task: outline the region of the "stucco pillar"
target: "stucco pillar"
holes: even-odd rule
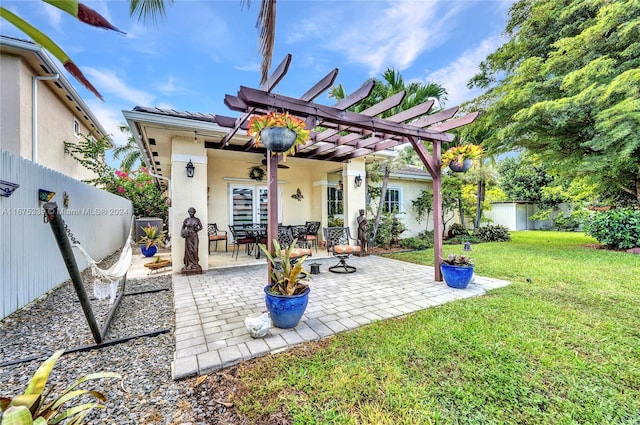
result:
[[[345,226],[349,226],[352,238],[357,238],[358,231],[357,219],[360,209],[366,209],[365,162],[365,158],[358,158],[349,161],[343,169],[342,180],[343,184],[344,216]],[[362,178],[362,183],[360,187],[356,187],[355,180],[358,175]]]
[[[180,235],[183,221],[188,217],[188,209],[192,206],[196,211],[195,217],[199,218],[204,228],[198,233],[199,241],[199,263],[203,270],[208,270],[208,245],[207,226],[208,216],[207,193],[207,156],[205,146],[201,143],[196,143],[193,139],[173,138],[172,143],[171,169],[172,199],[172,210],[170,228],[172,247],[172,263],[174,272],[179,272],[185,264],[183,260],[185,245],[184,240]],[[186,165],[190,160],[195,167],[194,176],[190,179],[186,173]]]
[[[312,199],[320,201],[317,208],[312,209],[313,213],[309,220],[310,221],[320,221],[319,236],[320,240],[319,241],[324,239],[323,228],[328,226],[328,211],[329,213],[328,204],[328,181],[325,173],[320,180],[313,182],[313,195]]]

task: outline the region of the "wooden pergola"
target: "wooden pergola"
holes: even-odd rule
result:
[[[226,95],[224,103],[232,110],[243,113],[237,118],[216,115],[215,119],[220,126],[229,128],[227,135],[218,143],[205,143],[206,148],[251,151],[256,151],[252,139],[243,145],[229,144],[230,139],[241,129],[246,129],[249,116],[256,114],[264,114],[270,111],[286,111],[305,120],[308,129],[323,127],[324,131],[311,133],[311,139],[305,144],[296,148],[296,157],[341,162],[375,153],[410,142],[433,179],[435,281],[443,281],[439,266],[442,253],[442,225],[441,170],[440,163],[442,142],[451,142],[455,136],[446,132],[473,122],[477,116],[477,112],[453,119],[459,107],[453,107],[427,116],[434,102],[428,101],[404,111],[383,119],[377,116],[399,105],[405,96],[404,92],[398,93],[359,113],[346,110],[369,97],[375,82],[370,81],[331,107],[312,102],[316,97],[331,87],[338,73],[338,69],[333,70],[298,99],[271,93],[287,72],[291,59],[289,53],[265,83],[258,89],[241,86],[237,95]],[[267,168],[268,190],[268,248],[272,251],[272,241],[277,238],[277,179],[279,156],[267,154]],[[432,142],[432,154],[425,148],[424,142]]]

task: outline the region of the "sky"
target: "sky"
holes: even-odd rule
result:
[[[99,12],[126,35],[82,24],[71,16],[40,0],[0,0],[0,4],[44,32],[68,54],[102,95],[105,102],[99,100],[64,70],[67,78],[117,144],[125,144],[127,136],[117,129],[126,123],[121,111],[140,106],[167,108],[183,111],[239,116],[224,105],[225,94],[236,95],[241,86],[259,88],[261,56],[258,51],[258,31],[255,27],[261,0],[175,0],[167,9],[165,18],[153,23],[143,23],[128,15],[129,2],[125,0],[83,0],[85,4]],[[272,70],[291,52],[292,60],[287,74],[273,92],[298,98],[334,68],[340,69],[334,84],[342,84],[347,94],[357,90],[367,79],[380,77],[387,68],[398,70],[406,82],[438,83],[447,89],[448,99],[444,106],[451,107],[473,98],[481,92],[466,87],[482,60],[506,41],[504,34],[511,0],[279,0],[277,6],[275,47],[272,62]],[[4,20],[0,20],[0,34],[29,39],[24,34]],[[335,101],[324,92],[314,101],[331,106]]]

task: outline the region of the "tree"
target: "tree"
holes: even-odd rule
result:
[[[606,0],[520,0],[512,5],[506,33],[511,39],[480,64],[481,72],[470,81],[470,85],[488,90],[474,101],[475,108],[486,111],[476,123],[477,128],[492,129],[484,145],[505,151],[522,147],[534,153],[557,174],[568,178],[585,177],[594,182],[600,193],[609,196],[613,193],[640,203],[640,71],[640,2],[633,0],[610,1]]]
[[[553,177],[548,174],[544,166],[535,164],[530,158],[522,155],[518,157],[512,157],[506,158],[499,163],[498,167],[500,175],[500,186],[509,200],[514,201],[524,201],[538,204],[543,202],[543,193],[542,189],[553,182]]]
[[[426,226],[425,230],[429,231],[428,230],[429,216],[433,208],[433,195],[432,191],[428,190],[422,190],[420,194],[416,199],[412,200],[412,206],[416,214],[416,219],[419,224],[423,219],[426,221]]]
[[[133,136],[129,127],[123,125],[119,127],[121,132],[129,135],[126,145],[115,146],[112,150],[112,154],[115,159],[119,159],[122,158],[120,169],[128,173],[138,162],[141,167],[148,167],[141,152]]]

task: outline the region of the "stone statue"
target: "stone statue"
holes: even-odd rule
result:
[[[192,206],[188,211],[189,217],[184,220],[181,231],[181,235],[185,240],[184,266],[181,271],[188,274],[195,274],[202,273],[202,269],[199,263],[199,256],[198,252],[199,240],[197,232],[203,229],[203,227],[199,218],[195,217],[196,210]]]
[[[358,229],[357,238],[359,242],[361,249],[360,255],[366,255],[367,243],[367,220],[365,214],[365,210],[360,208],[359,212],[359,216],[357,218]]]

